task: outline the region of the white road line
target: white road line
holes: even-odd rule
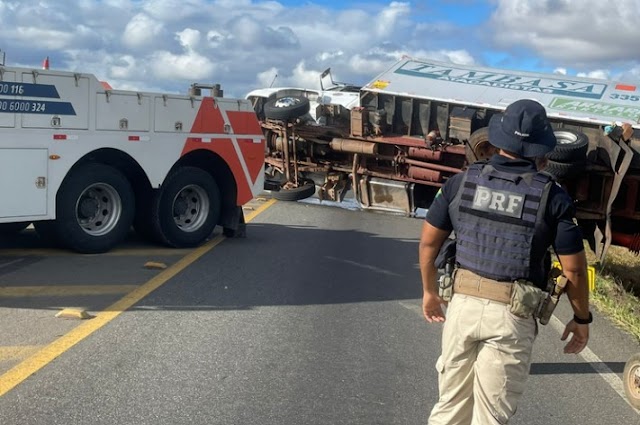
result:
[[[325,256],[324,258],[335,261],[369,270],[374,272],[397,277],[401,277],[403,276],[397,273],[370,265],[360,263],[350,260],[343,259],[330,256]]]
[[[626,397],[623,383],[616,373],[611,370],[589,347],[585,347],[579,355],[605,380],[618,395],[633,408],[629,403]],[[552,316],[550,323],[555,330],[561,335],[564,333],[565,325],[556,316]],[[633,409],[640,415],[640,410]]]
[[[8,267],[9,266],[16,263],[20,262],[24,260],[24,258],[20,258],[20,259],[13,260],[9,262],[1,264],[0,263],[0,268]]]
[[[623,383],[616,373],[611,370],[594,352],[587,347],[585,347],[579,355],[583,358],[618,395],[633,408],[636,413],[640,415],[640,410],[636,410],[628,401],[625,394]],[[556,316],[552,316],[550,323],[553,329],[557,331],[561,335],[564,333],[565,325]],[[422,316],[422,311],[421,306],[405,302],[398,302],[402,307],[415,312]]]

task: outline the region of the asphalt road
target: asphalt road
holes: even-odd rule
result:
[[[424,424],[437,396],[437,378],[434,366],[439,352],[441,325],[427,324],[420,314],[420,282],[417,261],[417,246],[421,220],[303,204],[275,203],[249,223],[247,239],[225,239],[164,283],[162,272],[141,269],[138,264],[147,257],[119,255],[51,260],[49,279],[69,269],[55,261],[99,261],[76,273],[86,277],[99,267],[99,285],[138,285],[157,280],[159,287],[64,350],[0,397],[0,424],[275,424]],[[640,424],[640,416],[620,397],[620,378],[626,359],[640,349],[634,341],[596,315],[589,352],[585,356],[563,355],[559,330],[569,315],[566,299],[557,320],[540,329],[529,385],[512,424],[545,425]],[[29,338],[28,333],[12,331],[10,311],[31,312],[43,323],[49,323],[50,312],[62,302],[40,297],[35,301],[0,298],[0,344],[9,335],[15,347]],[[54,333],[46,324],[39,327],[53,340],[101,317],[82,322],[64,321]],[[85,303],[97,311],[113,301],[110,297]],[[181,252],[171,252],[166,264],[180,265]],[[7,281],[30,268],[22,267],[2,276]],[[11,371],[0,376],[0,386]]]

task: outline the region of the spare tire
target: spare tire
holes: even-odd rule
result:
[[[569,163],[549,161],[543,171],[551,175],[559,180],[565,178],[574,176],[584,171],[586,166],[586,162],[584,160],[580,161]]]
[[[480,160],[486,160],[491,158],[498,150],[496,147],[490,144],[489,139],[488,127],[482,127],[472,133],[465,147],[465,156],[468,163],[470,164]]]
[[[310,197],[315,194],[316,189],[314,181],[309,179],[305,179],[300,186],[292,188],[282,188],[278,191],[274,191],[272,194],[272,197],[277,200],[284,201],[295,201],[305,199]]]
[[[266,118],[271,119],[285,121],[292,120],[308,113],[310,109],[310,105],[309,101],[306,97],[294,96],[288,96],[268,101],[264,106],[264,111]]]
[[[557,140],[557,144],[555,148],[547,157],[552,161],[561,162],[585,161],[589,143],[588,137],[583,133],[564,129],[554,131]]]

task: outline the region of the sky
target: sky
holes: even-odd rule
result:
[[[175,93],[186,93],[190,83],[221,84],[226,97],[244,97],[250,90],[272,86],[318,87],[322,71],[330,66],[335,80],[363,86],[404,56],[513,70],[536,71],[603,78],[626,82],[640,82],[640,0],[428,0],[422,1],[266,0],[0,0],[0,49],[5,53],[5,65],[40,68],[45,57],[49,56],[51,68],[93,74],[118,89]]]

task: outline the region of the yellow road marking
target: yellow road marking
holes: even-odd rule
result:
[[[160,273],[153,278],[101,312],[94,318],[81,324],[0,376],[0,397],[2,396],[75,345],[108,323],[175,276],[226,239],[223,235],[219,235],[202,246],[192,251],[169,268]],[[244,218],[247,223],[251,221],[258,215],[274,204],[275,200],[266,202]]]
[[[0,256],[17,257],[15,256],[26,257],[44,256],[51,257],[71,256],[86,257],[111,256],[159,256],[163,257],[185,255],[193,249],[151,248],[142,248],[125,248],[115,249],[107,253],[99,254],[79,254],[71,251],[67,251],[59,249],[0,249]]]
[[[18,297],[49,296],[54,297],[61,296],[85,296],[100,295],[123,294],[129,293],[141,285],[93,285],[89,286],[71,285],[65,286],[16,286],[4,287],[0,286],[0,297]]]
[[[28,357],[39,350],[43,346],[7,346],[3,347],[0,347],[0,361],[5,361],[21,359]]]

